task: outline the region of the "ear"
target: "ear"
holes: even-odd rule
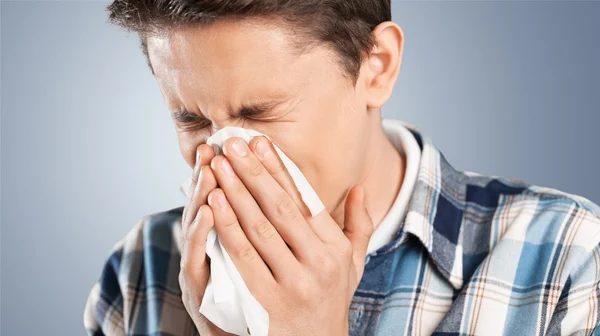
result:
[[[375,40],[375,45],[363,63],[361,71],[361,75],[366,95],[366,101],[368,109],[380,109],[387,101],[391,95],[400,70],[404,39],[402,29],[396,24],[390,21],[382,23],[372,32]]]

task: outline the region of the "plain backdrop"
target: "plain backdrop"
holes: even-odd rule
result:
[[[190,173],[178,151],[175,134],[158,88],[144,60],[135,37],[106,24],[105,1],[75,2],[1,2],[1,330],[2,335],[83,335],[82,314],[88,292],[98,277],[111,248],[142,216],[184,205],[184,199],[177,188]],[[414,124],[429,135],[455,167],[485,174],[512,177],[582,195],[599,202],[600,88],[600,2],[484,1],[393,1],[393,17],[405,32],[405,47],[401,73],[393,97],[383,110],[384,117],[401,119]]]

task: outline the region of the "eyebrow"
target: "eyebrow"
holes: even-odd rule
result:
[[[229,115],[231,118],[246,117],[257,117],[262,116],[266,114],[274,109],[278,106],[283,104],[286,100],[282,99],[280,100],[274,100],[253,104],[247,105],[243,105],[235,112],[230,111]],[[206,119],[202,114],[194,113],[184,108],[172,111],[172,117],[176,122],[183,123],[187,123],[196,121]]]
[[[187,123],[197,121],[197,120],[203,118],[199,115],[191,112],[185,109],[180,109],[172,112],[172,119],[179,123]]]
[[[232,114],[232,117],[253,117],[262,116],[273,110],[278,106],[282,105],[287,100],[283,99],[278,100],[272,100],[255,104],[247,105],[242,105],[237,112]]]

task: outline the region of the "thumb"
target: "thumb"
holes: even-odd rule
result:
[[[355,185],[350,191],[346,200],[345,207],[344,227],[343,232],[350,241],[352,246],[353,254],[353,261],[357,271],[358,280],[362,277],[368,244],[371,236],[374,230],[372,220],[366,208],[364,197],[364,188],[359,185]]]

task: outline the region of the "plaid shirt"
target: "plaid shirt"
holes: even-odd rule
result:
[[[600,334],[600,208],[583,198],[507,179],[488,177],[454,170],[428,138],[409,126],[423,150],[418,179],[404,223],[393,241],[367,257],[364,276],[354,296],[349,313],[350,335],[356,335],[579,335]],[[150,215],[138,222],[131,232],[116,245],[88,299],[84,316],[85,327],[90,335],[192,335],[197,333],[183,305],[178,280],[180,253],[178,248],[182,207],[167,212]]]

